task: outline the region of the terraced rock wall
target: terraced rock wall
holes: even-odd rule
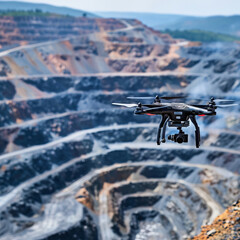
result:
[[[42,42],[46,41],[55,40],[68,37],[77,36],[88,33],[95,32],[102,30],[113,30],[122,28],[125,26],[120,21],[112,19],[100,19],[81,17],[83,18],[77,18],[65,16],[54,17],[34,16],[17,16],[13,17],[7,16],[0,16],[0,32],[1,36],[0,41],[0,46],[3,47],[10,45],[20,45],[24,43]]]

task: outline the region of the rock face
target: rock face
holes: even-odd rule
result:
[[[194,240],[213,239],[240,239],[240,201],[237,201],[222,214],[215,219],[214,221],[211,225],[202,227],[202,232],[197,236],[193,238]]]
[[[160,118],[155,116],[134,116],[132,110],[113,107],[111,102],[127,102],[126,96],[145,96],[181,94],[199,95],[207,97],[215,95],[238,100],[240,87],[239,78],[239,48],[238,44],[224,45],[215,44],[207,45],[200,45],[173,39],[168,36],[155,31],[135,20],[91,19],[75,19],[70,22],[59,22],[51,37],[44,35],[47,39],[38,39],[38,34],[30,33],[32,40],[41,42],[0,52],[0,195],[0,240],[19,239],[70,239],[110,240],[155,239],[187,239],[200,233],[202,225],[209,224],[231,204],[240,198],[239,160],[240,156],[239,127],[240,123],[238,107],[218,112],[217,116],[198,119],[202,132],[201,149],[194,149],[194,132],[192,128],[188,129],[190,143],[183,145],[166,143],[158,147],[155,142],[156,132]],[[68,32],[59,34],[57,29],[67,26],[76,26],[86,31],[84,35],[74,34]],[[31,27],[36,22],[25,19],[18,23],[21,27],[12,27],[18,31],[22,29],[21,22],[27,21]],[[51,26],[54,19],[39,20],[43,29],[45,21]],[[6,27],[6,19],[0,19],[0,23]],[[215,233],[211,228],[209,235],[213,237]],[[5,45],[12,45],[13,41],[8,41]]]
[[[77,36],[88,33],[101,31],[101,29],[106,31],[118,29],[125,27],[120,21],[112,19],[98,19],[82,17],[78,18],[63,16],[56,17],[52,16],[47,17],[43,16],[17,16],[13,17],[9,16],[0,16],[0,32],[1,36],[0,41],[0,46],[2,47],[10,45],[20,45],[28,43],[49,41],[52,40],[56,40],[62,38]]]

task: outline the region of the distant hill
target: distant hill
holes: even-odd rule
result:
[[[184,17],[187,17],[183,15],[166,14],[148,13],[127,12],[96,12],[99,16],[107,18],[126,18],[137,19],[144,23],[145,24],[151,27],[155,27],[162,23],[165,24],[169,24],[167,25],[173,24]]]
[[[99,12],[98,14],[103,17],[126,18],[135,18],[141,21],[145,24],[156,29],[161,30],[169,29],[172,30],[197,30],[208,31],[217,33],[228,34],[238,36],[240,36],[240,15],[228,16],[220,16],[200,17],[180,15],[168,14],[145,13],[141,13],[123,12],[125,13],[117,12]]]
[[[98,17],[97,15],[86,11],[74,9],[66,7],[60,7],[47,4],[37,3],[18,2],[16,1],[0,1],[0,11],[12,10],[19,11],[29,11],[38,9],[44,12],[48,12],[63,15],[68,15],[78,17],[85,15],[89,17]]]
[[[209,31],[217,33],[229,34],[231,35],[240,36],[240,15],[236,15],[234,16],[222,16],[200,17],[184,17],[180,19],[179,19],[173,23],[164,23],[166,24],[161,23],[155,26],[157,29],[161,29],[182,30],[189,30],[196,29],[205,31]]]
[[[170,30],[169,29],[161,31],[168,34],[174,38],[180,38],[185,39],[191,41],[210,42],[240,42],[240,37],[224,34],[206,31],[200,30]]]

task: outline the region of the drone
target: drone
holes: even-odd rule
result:
[[[179,132],[176,134],[168,136],[168,140],[175,142],[180,144],[188,142],[188,135],[181,129],[189,126],[191,121],[195,127],[195,138],[196,148],[200,148],[200,129],[196,120],[196,116],[212,116],[216,115],[216,109],[218,108],[235,106],[239,104],[227,104],[221,105],[222,102],[229,103],[235,102],[233,101],[235,100],[216,99],[212,97],[207,104],[203,105],[197,104],[191,104],[172,102],[163,102],[160,100],[168,100],[186,98],[181,96],[170,97],[166,96],[160,97],[158,94],[155,98],[149,97],[128,97],[128,99],[154,99],[154,102],[151,104],[144,104],[140,103],[136,104],[118,103],[111,103],[114,105],[122,106],[130,108],[136,108],[133,114],[140,115],[162,115],[161,121],[159,125],[157,136],[157,145],[159,145],[166,142],[166,138],[165,138],[167,123],[169,127],[175,127]],[[215,104],[219,101],[219,105]],[[203,100],[201,99],[195,99],[198,100]]]

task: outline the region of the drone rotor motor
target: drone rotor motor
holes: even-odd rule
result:
[[[161,103],[160,97],[157,95],[154,100],[154,103]]]
[[[142,105],[139,101],[137,108],[135,109],[138,111],[142,111],[143,110]]]

